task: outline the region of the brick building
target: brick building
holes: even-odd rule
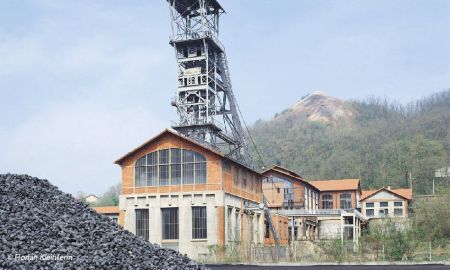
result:
[[[220,152],[205,146],[170,130],[165,130],[114,162],[122,168],[122,189],[119,201],[119,209],[123,218],[122,227],[154,243],[177,250],[193,259],[209,253],[208,246],[238,243],[242,246],[263,243],[264,217],[262,211],[249,211],[244,208],[257,209],[262,200],[262,175],[254,170],[225,156]]]
[[[314,239],[317,234],[317,217],[306,214],[319,208],[318,199],[319,201],[319,190],[314,186],[306,181],[298,174],[280,166],[275,166],[263,172],[264,177],[263,184],[263,191],[266,198],[268,206],[271,210],[271,212],[286,216],[289,221],[288,230],[289,240]]]

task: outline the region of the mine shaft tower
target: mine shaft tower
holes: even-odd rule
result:
[[[170,5],[170,10],[172,25],[172,35],[170,43],[175,49],[178,72],[177,94],[171,104],[177,108],[179,119],[172,127],[180,133],[201,143],[214,148],[223,152],[229,157],[248,165],[252,164],[245,140],[245,134],[239,117],[237,104],[234,96],[224,47],[218,39],[219,31],[219,18],[225,11],[217,0],[166,0]]]

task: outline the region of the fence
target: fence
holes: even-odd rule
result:
[[[396,245],[385,244],[363,241],[356,243],[352,241],[330,240],[318,240],[314,241],[302,240],[289,245],[277,247],[274,246],[250,245],[243,247],[238,244],[227,245],[221,248],[215,247],[211,249],[211,253],[199,258],[200,261],[207,263],[254,263],[301,262],[307,263],[322,262],[370,262],[403,261],[417,262],[430,261],[435,262],[450,261],[450,241],[432,242],[413,242],[409,247],[403,250]]]

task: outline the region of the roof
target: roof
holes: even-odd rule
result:
[[[83,198],[87,198],[92,196],[93,197],[97,198],[99,197],[93,194],[89,194],[84,196],[83,197]]]
[[[386,191],[392,193],[396,195],[404,198],[408,200],[411,200],[412,198],[412,189],[392,189],[384,188],[385,187],[375,190],[366,190],[362,191],[361,200],[367,199],[368,198],[377,193],[381,191]]]
[[[94,210],[99,213],[104,214],[114,214],[119,213],[119,209],[118,206],[103,206],[101,207],[93,207]]]
[[[275,165],[270,168],[262,172],[263,175],[268,173],[272,171],[272,172],[276,172],[281,174],[286,175],[295,179],[317,189],[316,187],[312,185],[308,182],[301,176],[295,172],[285,168],[278,165]]]
[[[116,164],[121,165],[123,161],[134,154],[141,149],[149,145],[157,140],[162,137],[169,134],[176,136],[184,140],[204,149],[213,153],[223,158],[225,158],[250,170],[254,171],[255,173],[260,174],[260,173],[251,168],[244,164],[236,160],[226,156],[225,154],[215,149],[206,146],[193,139],[183,136],[176,132],[169,129],[166,129],[161,132],[148,140],[141,145],[126,154],[115,161],[114,160],[114,164]]]
[[[275,165],[268,169],[264,171],[263,170],[263,174],[272,170],[273,171],[277,171],[281,173],[290,175],[291,176],[296,178],[300,178],[303,179],[300,175],[293,171],[287,169],[278,165]]]
[[[310,185],[311,184],[321,191],[336,191],[353,190],[357,190],[359,189],[360,181],[359,179],[339,179],[335,180],[319,180],[309,181]]]

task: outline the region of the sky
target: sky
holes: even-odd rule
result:
[[[0,173],[24,173],[47,179],[64,191],[74,194],[79,192],[101,194],[111,186],[120,182],[120,168],[112,162],[170,125],[176,118],[176,109],[169,105],[176,88],[176,63],[173,49],[168,43],[171,32],[168,4],[163,0],[103,0],[20,0],[0,0]],[[343,0],[326,1],[318,0],[221,0],[227,13],[221,17],[220,41],[226,46],[234,92],[248,124],[260,119],[269,119],[275,114],[294,104],[303,96],[317,90],[342,99],[362,99],[369,96],[386,97],[404,103],[450,88],[450,0],[379,0],[375,1]]]

